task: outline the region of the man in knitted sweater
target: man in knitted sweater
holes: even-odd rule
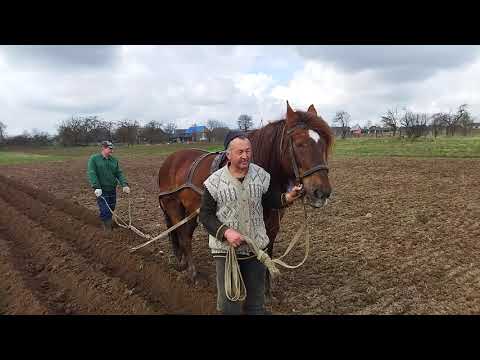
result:
[[[263,218],[263,207],[278,208],[286,207],[302,195],[302,185],[296,186],[288,193],[282,193],[273,192],[270,187],[270,174],[261,167],[251,163],[251,145],[249,140],[241,133],[228,134],[225,144],[228,162],[225,166],[213,173],[204,183],[206,189],[202,199],[202,204],[199,216],[200,220],[209,233],[209,246],[216,262],[217,285],[217,310],[226,315],[241,314],[243,304],[245,313],[255,315],[265,314],[264,291],[266,268],[255,256],[243,238],[247,236],[258,245],[260,249],[265,250],[269,242]],[[244,303],[229,300],[225,293],[224,278],[226,254],[230,246],[234,246],[247,293]]]

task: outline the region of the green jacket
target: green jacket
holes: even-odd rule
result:
[[[105,191],[114,191],[117,185],[117,180],[122,186],[128,186],[128,183],[121,170],[117,159],[111,155],[109,158],[104,158],[102,154],[94,154],[89,159],[87,173],[90,184],[94,189],[101,189]]]

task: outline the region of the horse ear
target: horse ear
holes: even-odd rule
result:
[[[286,119],[287,127],[291,127],[297,122],[297,118],[295,113],[291,107],[290,106],[288,100],[287,103],[287,110]]]
[[[317,112],[313,104],[311,105],[310,105],[307,111],[308,112],[314,115],[315,116],[317,116]]]

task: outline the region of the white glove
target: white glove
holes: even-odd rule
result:
[[[102,190],[100,189],[96,189],[94,192],[97,197],[101,196],[102,194]]]
[[[124,186],[126,187],[123,187],[123,192],[129,194],[130,192],[130,188],[128,186]]]

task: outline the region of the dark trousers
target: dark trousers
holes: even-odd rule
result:
[[[112,214],[105,203],[105,199],[112,210],[112,211],[115,210],[116,202],[116,190],[112,191],[103,191],[102,189],[102,195],[99,197],[97,197],[97,202],[100,212],[99,216],[102,221],[108,220],[112,218]]]
[[[247,292],[247,296],[244,302],[238,301],[234,302],[229,300],[226,296],[224,283],[225,267],[225,258],[215,258],[217,279],[217,310],[226,315],[241,315],[243,309],[247,315],[265,315],[265,282],[266,268],[256,257],[238,261]]]

